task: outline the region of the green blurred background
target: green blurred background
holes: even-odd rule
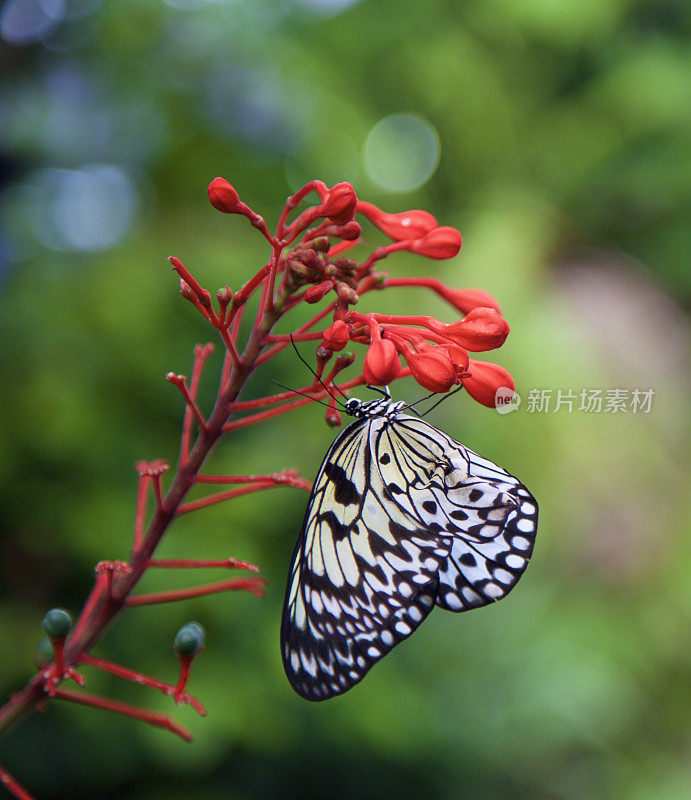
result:
[[[294,695],[283,675],[277,642],[285,577],[307,497],[296,490],[276,489],[185,517],[174,526],[159,553],[165,557],[239,557],[258,563],[268,583],[267,597],[228,595],[124,613],[94,653],[174,681],[173,634],[182,623],[195,618],[207,627],[208,647],[195,664],[190,688],[209,709],[204,721],[149,691],[84,670],[90,690],[176,714],[196,735],[191,745],[132,721],[54,702],[0,741],[0,760],[40,798],[367,798],[676,800],[684,795],[689,713],[689,580],[687,443],[685,429],[689,242],[684,200],[689,181],[688,9],[682,1],[593,0],[576,4],[545,0],[282,0],[7,0],[0,8],[0,329],[2,382],[0,443],[2,696],[27,681],[41,616],[52,605],[79,611],[99,559],[127,557],[133,516],[136,458],[176,457],[181,411],[179,395],[162,379],[168,369],[189,374],[192,346],[211,335],[192,308],[180,299],[165,256],[177,254],[209,288],[241,285],[268,257],[262,239],[242,219],[221,216],[208,205],[204,187],[216,174],[229,178],[247,202],[274,224],[286,195],[309,178],[352,181],[361,197],[392,211],[423,207],[463,232],[464,248],[450,263],[396,255],[383,264],[394,275],[424,275],[493,292],[502,303],[513,333],[495,358],[511,370],[524,403],[517,412],[501,416],[459,394],[432,413],[431,422],[522,478],[541,503],[540,530],[531,568],[506,602],[463,616],[439,612],[344,697],[313,706]],[[240,473],[294,467],[313,475],[333,435],[314,406],[226,439],[214,455],[208,471]],[[530,390],[655,389],[651,413],[529,412]],[[425,290],[394,290],[363,299],[362,310],[428,313],[452,322],[455,312]],[[273,391],[272,379],[295,387],[306,383],[305,369],[288,350],[254,378],[246,397]],[[208,573],[147,575],[144,591],[205,581]],[[220,360],[212,357],[201,393],[209,404]],[[399,383],[396,396],[417,400],[420,387]]]

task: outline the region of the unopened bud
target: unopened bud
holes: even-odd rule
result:
[[[46,613],[41,623],[42,628],[48,637],[52,640],[62,640],[66,638],[70,631],[72,626],[72,619],[70,615],[65,609],[55,608]]]
[[[368,349],[363,365],[363,374],[367,384],[385,386],[394,381],[402,369],[398,352],[393,342],[387,339],[378,338],[372,341]]]
[[[334,235],[346,241],[355,241],[361,236],[362,232],[360,224],[356,220],[352,220],[345,224],[338,226],[334,231]]]
[[[233,294],[231,290],[227,285],[217,291],[217,297],[219,304],[223,305],[227,305],[231,302],[233,298]]]
[[[325,217],[334,223],[340,225],[344,225],[353,219],[357,202],[357,198],[353,186],[347,182],[343,182],[333,186],[329,191],[323,206],[323,213]]]
[[[357,201],[357,211],[363,213],[371,222],[388,236],[395,241],[414,240],[419,239],[438,227],[437,221],[433,215],[423,210],[413,210],[391,214],[386,213],[372,204],[364,201]]]
[[[180,278],[179,287],[180,295],[185,299],[193,303],[193,304],[197,304],[198,300],[197,297],[187,282]]]
[[[323,347],[329,351],[342,351],[348,343],[350,338],[348,325],[343,320],[337,320],[323,332]]]
[[[513,392],[515,387],[512,377],[502,366],[489,362],[481,362],[471,359],[469,365],[470,375],[461,379],[463,386],[475,400],[488,407],[496,408],[496,393],[499,388],[505,388]]]
[[[437,331],[466,350],[477,352],[495,349],[502,345],[510,332],[510,327],[504,318],[493,308],[481,307],[472,309],[463,320],[449,325],[441,326]]]
[[[340,371],[346,368],[352,364],[355,360],[355,355],[353,351],[348,351],[344,353],[340,353],[335,362],[335,366],[336,372]]]
[[[431,231],[423,237],[412,242],[408,248],[413,252],[435,259],[448,259],[458,254],[462,244],[462,240],[460,232],[451,226],[442,226]]]
[[[359,298],[356,291],[345,283],[340,282],[336,285],[336,289],[339,299],[341,301],[349,305],[353,305],[357,304]]]
[[[342,418],[334,400],[330,398],[327,410],[325,413],[325,422],[331,427],[339,427],[342,423]]]
[[[309,242],[310,246],[316,251],[326,253],[330,249],[331,245],[330,239],[326,236],[320,236],[313,239]]]
[[[239,196],[234,188],[228,181],[220,177],[216,177],[208,186],[207,190],[210,201],[213,207],[224,213],[242,213],[242,209],[247,207],[239,200]]]
[[[404,352],[404,356],[414,378],[421,386],[432,392],[447,392],[457,381],[457,372],[449,354],[444,348],[432,346],[416,353],[409,346]]]
[[[197,623],[192,622],[180,628],[174,639],[174,650],[180,656],[187,657],[191,657],[197,654],[204,644],[205,636],[203,628]]]
[[[330,292],[333,287],[332,281],[328,280],[314,286],[310,286],[305,292],[304,298],[306,303],[313,304],[319,302],[326,294]]]

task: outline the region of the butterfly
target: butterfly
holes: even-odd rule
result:
[[[316,477],[294,553],[286,590],[281,629],[281,649],[285,673],[297,694],[316,702],[344,693],[361,680],[371,667],[419,626],[435,606],[458,613],[500,600],[513,588],[529,563],[537,527],[538,506],[534,497],[515,477],[423,420],[403,413],[411,407],[402,401],[392,402],[387,390],[384,398],[364,402],[352,397],[345,404],[345,412],[357,418],[337,436],[328,451]]]

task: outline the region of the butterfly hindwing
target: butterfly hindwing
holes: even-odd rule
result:
[[[393,434],[402,437],[402,451],[412,448],[417,452],[425,451],[433,453],[439,446],[447,463],[445,474],[432,488],[437,507],[427,521],[453,535],[453,544],[449,558],[439,573],[439,591],[436,604],[445,609],[459,612],[482,606],[503,598],[514,586],[526,568],[532,551],[537,525],[538,504],[525,486],[504,470],[422,420],[409,418],[400,420],[393,430]]]
[[[447,610],[463,611],[499,600],[511,590],[528,564],[537,525],[537,502],[517,479],[424,421],[399,412],[400,405],[381,401],[361,405],[367,412],[341,432],[330,448],[315,481],[294,555],[286,593],[281,632],[282,655],[286,674],[297,693],[310,700],[321,700],[343,693],[360,680],[372,665],[415,630],[435,604]]]

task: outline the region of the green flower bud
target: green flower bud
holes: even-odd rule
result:
[[[199,623],[191,622],[180,629],[176,635],[174,641],[174,648],[176,653],[180,656],[194,656],[202,648],[205,638],[204,630]]]
[[[72,624],[72,619],[70,615],[65,609],[55,608],[48,611],[45,615],[41,623],[42,628],[50,639],[55,640],[65,639],[71,630]]]

